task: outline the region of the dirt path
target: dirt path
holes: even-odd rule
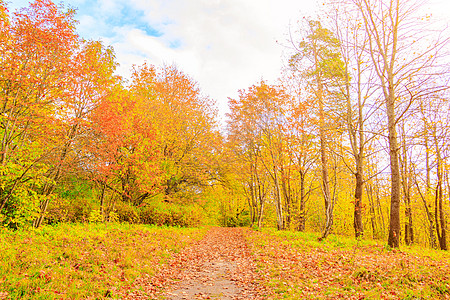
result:
[[[167,266],[159,272],[157,276],[149,279],[150,283],[146,286],[147,294],[156,299],[167,299],[171,300],[188,299],[266,299],[267,290],[257,284],[259,278],[251,255],[242,235],[242,228],[212,228],[201,241],[186,249],[172,258]],[[141,298],[136,294],[129,299]]]

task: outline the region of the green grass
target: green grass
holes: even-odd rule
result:
[[[0,299],[72,299],[101,298],[105,296],[114,298],[114,293],[122,288],[131,284],[136,278],[145,274],[153,275],[159,265],[191,243],[200,239],[205,233],[206,229],[179,228],[121,224],[61,224],[54,226],[44,226],[40,229],[27,231],[18,231],[0,230]]]
[[[245,235],[255,256],[259,271],[266,274],[265,284],[273,289],[276,293],[275,299],[450,299],[450,256],[449,252],[412,247],[403,247],[399,249],[389,249],[383,242],[371,240],[357,240],[351,237],[332,235],[322,242],[318,242],[319,234],[298,232],[280,231],[273,229],[265,229],[259,232],[248,230]]]
[[[263,229],[263,232],[281,238],[285,239],[291,245],[299,247],[319,247],[325,250],[329,250],[339,248],[343,249],[355,247],[373,246],[377,246],[381,244],[380,241],[373,240],[369,239],[360,239],[358,240],[352,237],[331,234],[324,240],[319,242],[318,239],[321,235],[319,233],[309,232],[280,231],[273,228],[269,228],[267,229]]]

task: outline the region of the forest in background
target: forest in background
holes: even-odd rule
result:
[[[354,0],[329,1],[319,20],[304,18],[291,30],[279,83],[260,82],[241,91],[238,98],[229,100],[230,111],[226,128],[220,128],[214,101],[202,93],[196,81],[174,66],[135,65],[131,79],[126,80],[114,72],[117,66],[113,48],[98,41],[85,40],[77,34],[75,11],[56,5],[49,0],[38,0],[18,12],[9,12],[6,3],[0,0],[0,140],[0,222],[4,228],[20,229],[67,222],[120,222],[184,226],[211,224],[231,226],[275,227],[280,230],[319,231],[323,240],[331,233],[386,240],[391,247],[414,244],[448,250],[447,230],[450,211],[448,83],[448,39],[445,29],[437,30],[432,16],[421,16],[419,2]]]

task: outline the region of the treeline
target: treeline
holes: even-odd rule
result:
[[[316,19],[303,19],[291,31],[291,38],[286,46],[287,57],[280,84],[271,85],[263,81],[241,92],[238,98],[230,100],[230,108],[227,143],[231,156],[238,158],[228,180],[240,189],[243,201],[250,207],[251,225],[260,227],[266,224],[274,224],[280,229],[320,231],[322,240],[331,232],[342,234],[353,234],[357,238],[364,236],[387,240],[390,247],[417,244],[447,250],[450,206],[449,151],[449,103],[448,82],[449,78],[448,33],[437,28],[429,15],[420,15],[422,6],[416,1],[343,0],[328,2],[322,15]]]
[[[204,211],[196,206],[200,194],[209,188],[215,158],[220,139],[215,119],[216,112],[213,102],[201,93],[196,82],[173,66],[158,67],[147,65],[134,67],[131,80],[127,82],[114,73],[117,65],[113,49],[97,41],[85,40],[76,33],[76,21],[73,10],[56,5],[49,0],[37,0],[26,8],[10,13],[5,2],[0,0],[0,184],[0,224],[10,228],[37,227],[44,223],[111,220],[187,226],[199,224],[204,216]]]
[[[283,72],[278,84],[262,82],[241,91],[238,98],[229,100],[230,111],[225,132],[219,133],[214,102],[203,94],[194,80],[173,66],[135,65],[130,81],[126,81],[115,73],[117,65],[113,49],[97,41],[85,40],[77,34],[74,11],[54,4],[49,0],[38,0],[18,12],[8,12],[6,3],[0,0],[0,224],[10,228],[37,227],[44,223],[91,221],[96,222],[114,221],[189,226],[210,222],[228,226],[275,226],[281,230],[318,231],[322,239],[333,233],[384,239],[393,247],[415,244],[442,249],[448,249],[447,231],[450,209],[448,83],[448,33],[436,29],[430,16],[420,16],[421,6],[413,1],[346,0],[329,2],[318,19],[301,19],[287,44]]]

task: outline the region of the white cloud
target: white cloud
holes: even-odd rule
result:
[[[96,0],[62,0],[71,5],[79,8],[79,32],[83,37],[103,40],[106,45],[111,45],[115,48],[117,60],[121,65],[118,70],[118,74],[128,77],[133,64],[141,65],[144,61],[156,65],[175,63],[182,70],[198,81],[204,92],[217,101],[222,114],[227,110],[227,97],[236,97],[238,89],[246,88],[263,78],[272,82],[279,76],[283,48],[276,41],[285,42],[289,24],[293,24],[304,15],[313,15],[321,4],[322,0]],[[431,0],[435,12],[442,17],[447,12],[450,2],[441,0]],[[131,9],[139,18],[139,24],[124,24],[122,18],[127,11]],[[142,28],[142,21],[162,35],[157,37],[152,36]],[[26,6],[29,0],[14,0],[13,8]]]
[[[162,63],[175,63],[185,72],[197,80],[204,91],[217,101],[222,115],[227,109],[227,97],[236,97],[238,89],[244,89],[257,82],[262,78],[273,81],[278,77],[281,64],[282,47],[275,40],[283,40],[290,21],[295,21],[301,17],[301,9],[307,8],[311,14],[315,2],[291,1],[284,0],[278,1],[267,0],[251,1],[227,0],[174,0],[170,1],[160,0],[131,0],[130,4],[136,9],[144,12],[145,20],[154,28],[163,33],[160,37],[146,36],[143,31],[124,27],[116,32],[120,36],[113,45],[116,49],[118,61],[122,64],[120,72],[130,65],[130,59],[135,59],[136,64],[142,63],[145,59],[150,63],[158,65]],[[170,44],[179,42],[179,47],[171,49]]]
[[[65,1],[80,8],[77,18],[81,21],[78,30],[83,37],[102,40],[106,44],[114,47],[119,65],[118,74],[128,77],[131,73],[131,65],[146,62],[157,65],[174,63],[182,70],[198,81],[203,91],[217,101],[222,115],[227,109],[227,97],[236,97],[238,89],[244,89],[257,82],[262,78],[273,81],[279,76],[282,46],[277,45],[276,40],[282,40],[290,21],[300,18],[300,9],[307,8],[309,12],[315,1],[281,0],[117,0],[99,0],[95,1],[81,0]],[[157,37],[148,35],[141,27],[134,24],[124,24],[120,22],[125,7],[142,13],[143,17],[139,22],[145,21],[153,29],[159,31],[162,35]]]

